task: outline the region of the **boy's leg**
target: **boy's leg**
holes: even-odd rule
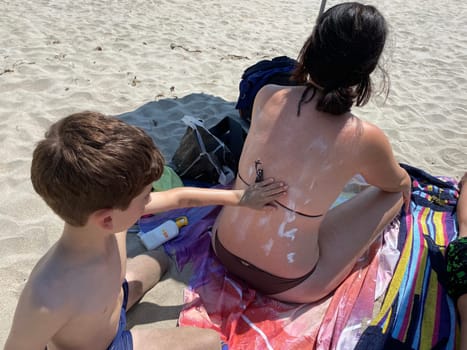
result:
[[[126,278],[129,286],[129,292],[127,306],[127,310],[131,308],[136,302],[141,299],[146,292],[150,289],[159,281],[166,271],[169,263],[168,257],[162,248],[159,249],[148,251],[144,253],[128,259],[127,262]]]
[[[209,329],[203,329],[191,327],[165,328],[145,327],[131,329],[133,341],[133,350],[154,350],[159,349],[164,350],[168,349],[173,350],[221,350],[221,345],[220,338],[217,332]]]
[[[209,329],[205,329],[190,327],[164,328],[147,327],[140,327],[131,329],[133,345],[134,350],[156,349],[167,350],[165,349],[175,350],[180,349],[187,350],[219,350],[221,346],[220,338],[217,332]],[[137,302],[150,289],[159,281],[167,269],[169,262],[168,257],[162,248],[146,252],[128,260],[126,277],[129,287],[129,292],[127,310]]]

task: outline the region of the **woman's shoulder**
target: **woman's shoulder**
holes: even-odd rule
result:
[[[384,134],[383,130],[375,124],[372,123],[367,120],[361,118],[351,112],[348,112],[342,115],[354,128],[358,129],[358,134],[363,135],[367,137],[379,137]]]
[[[358,142],[360,152],[358,152],[362,160],[367,159],[383,159],[390,158],[392,154],[392,147],[390,143],[389,139],[383,129],[376,125],[368,121],[360,119],[360,121],[357,125],[357,134],[359,135]]]
[[[338,128],[340,131],[340,135],[348,141],[345,142],[353,142],[357,146],[359,150],[358,154],[366,153],[370,150],[378,150],[382,148],[386,148],[388,143],[388,138],[382,129],[376,125],[370,122],[360,118],[349,112],[347,115],[342,115],[342,121],[345,125],[343,128]]]
[[[267,84],[260,89],[254,101],[260,105],[264,105],[265,103],[274,104],[285,104],[285,103],[297,100],[300,96],[304,88],[303,86],[286,86],[271,84]]]
[[[255,98],[253,108],[253,115],[257,114],[258,110],[262,109],[266,106],[274,109],[280,104],[285,102],[288,90],[288,87],[273,84],[269,84],[262,87],[258,92]]]
[[[271,97],[274,95],[280,95],[284,94],[291,89],[289,88],[291,87],[272,84],[269,84],[265,85],[259,90],[257,94],[256,99],[266,99]]]
[[[384,132],[381,128],[374,124],[368,121],[362,120],[361,121],[361,126],[365,139],[369,142],[379,142],[384,141],[388,138]]]

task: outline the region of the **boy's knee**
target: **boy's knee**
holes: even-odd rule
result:
[[[165,252],[163,248],[153,251],[154,253],[155,254],[151,256],[159,263],[161,272],[161,276],[165,274],[166,270],[167,271],[170,264],[170,260],[168,256]]]
[[[155,261],[159,267],[159,268],[161,272],[161,276],[166,272],[170,264],[170,260],[168,256],[165,252],[163,247],[161,247],[155,250],[150,250],[145,252],[141,254],[141,258],[143,259],[146,257],[148,257]]]
[[[221,347],[221,342],[219,334],[215,331],[210,329],[200,329],[200,331],[202,331],[200,335],[201,344],[200,345],[205,349],[219,350]]]
[[[138,281],[143,282],[143,293],[147,288],[151,287],[160,280],[167,270],[170,262],[169,258],[162,248],[161,250],[152,250],[136,256],[134,258],[128,259],[127,264],[126,279],[129,281]]]

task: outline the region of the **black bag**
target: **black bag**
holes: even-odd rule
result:
[[[247,128],[239,122],[230,117],[226,117],[217,124],[208,130],[202,121],[190,116],[185,116],[182,120],[188,125],[187,129],[181,140],[179,145],[172,158],[171,165],[176,172],[181,178],[205,182],[215,184],[220,183],[227,186],[235,177],[238,167],[238,163],[247,132]]]
[[[235,107],[239,112],[241,118],[250,124],[253,104],[257,92],[266,84],[274,84],[287,86],[298,85],[296,82],[291,79],[292,74],[297,64],[297,61],[286,56],[274,57],[272,60],[262,60],[247,68],[243,74],[239,86],[239,94],[236,106]]]
[[[236,174],[238,170],[238,164],[242,151],[245,140],[247,136],[248,130],[248,124],[244,121],[240,119],[231,117],[226,117],[209,129],[212,134],[221,140],[230,152],[231,152],[232,156],[228,165],[233,171]]]

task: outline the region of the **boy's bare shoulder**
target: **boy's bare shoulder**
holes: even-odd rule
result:
[[[60,277],[53,274],[54,268],[51,272],[48,266],[54,266],[49,264],[54,262],[47,253],[44,257],[42,257],[33,269],[24,287],[19,299],[15,313],[10,334],[5,349],[22,349],[41,348],[43,349],[56,332],[72,318],[76,309],[75,303],[69,302],[73,299],[69,293],[69,287],[63,287],[69,282],[69,279],[62,282],[58,281]],[[25,337],[25,330],[27,330],[27,336]]]
[[[36,265],[32,272],[25,288],[31,292],[30,297],[32,302],[52,310],[66,310],[73,314],[79,314],[83,308],[83,304],[89,303],[93,300],[99,300],[109,289],[115,283],[119,292],[121,285],[120,276],[121,272],[121,268],[118,263],[120,262],[120,256],[118,252],[113,253],[111,258],[102,256],[91,258],[83,257],[84,254],[75,253],[71,254],[60,249],[56,249],[52,248]],[[89,295],[89,289],[91,285],[96,292]]]
[[[82,258],[83,254],[75,253],[71,254],[67,251],[57,242],[37,263],[31,272],[27,283],[24,290],[31,290],[31,301],[53,309],[62,308],[80,308],[83,286],[87,286],[96,279],[95,275],[98,271],[103,272],[101,259],[86,259]]]
[[[44,308],[52,312],[58,310],[73,309],[72,302],[74,294],[74,285],[80,277],[65,273],[65,266],[60,266],[62,262],[58,261],[51,256],[45,255],[36,265],[32,271],[24,288],[23,295],[29,302],[31,307],[36,308]]]

